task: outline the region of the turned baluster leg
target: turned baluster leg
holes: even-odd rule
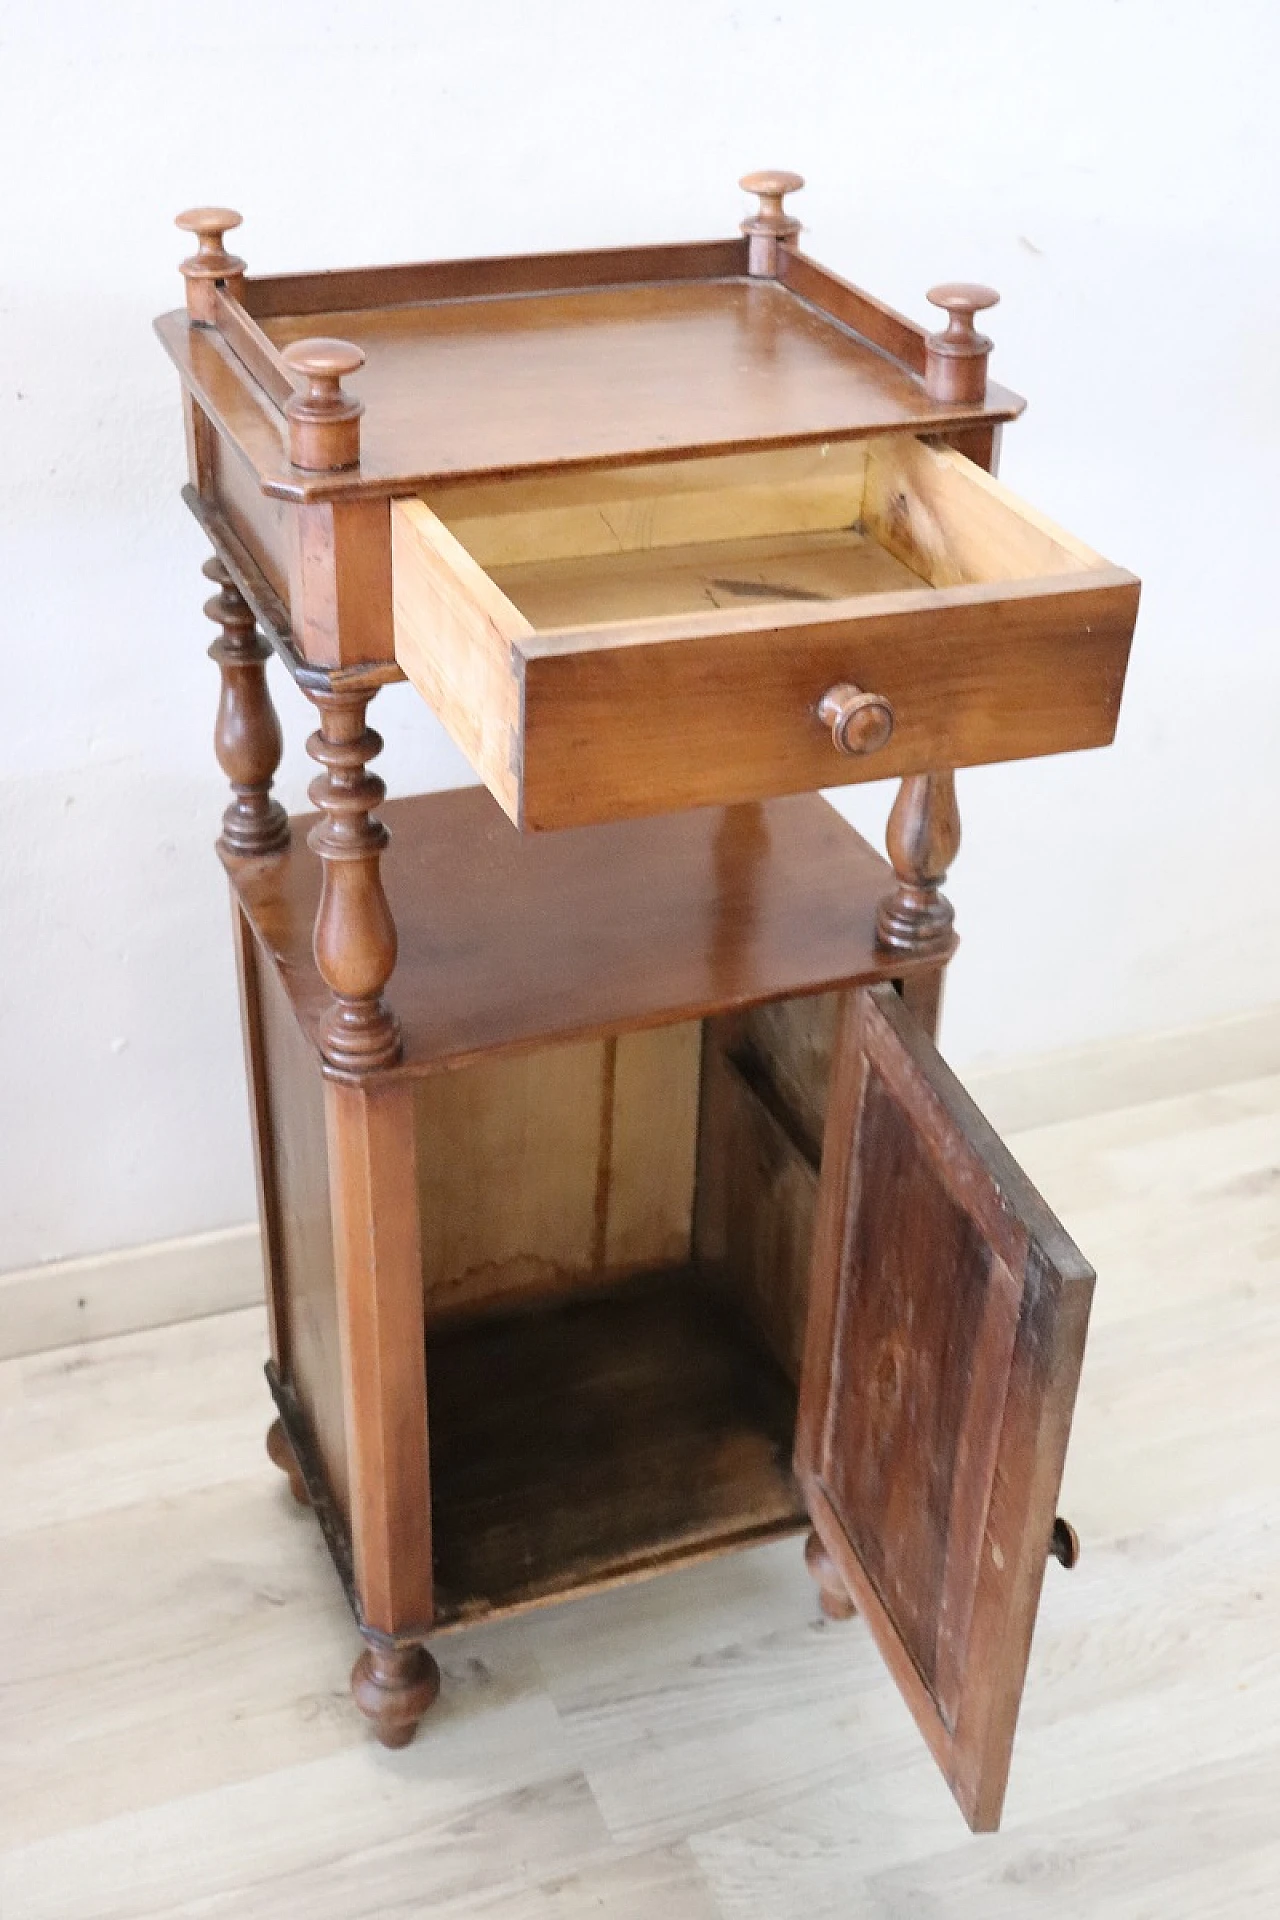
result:
[[[918,959],[937,955],[937,966],[914,970],[903,977],[903,997],[929,1033],[936,1038],[944,972],[953,944],[954,909],[939,890],[960,846],[960,824],[952,771],[912,776],[903,781],[891,811],[887,832],[887,850],[899,884],[881,904],[877,919],[877,939],[882,948]]]
[[[253,614],[221,561],[215,557],[204,563],[203,573],[220,588],[204,607],[205,615],[223,629],[208,651],[220,669],[221,689],[215,732],[215,749],[219,765],[231,784],[234,799],[224,814],[219,845],[225,853],[241,857],[271,854],[289,842],[289,822],[283,807],[271,795],[272,782],[283,752],[281,731],[267,685],[265,667],[271,650],[257,630]]]
[[[358,1074],[394,1063],[401,1051],[398,1023],[381,995],[396,963],[396,931],[382,883],[379,861],[389,838],[386,827],[370,816],[385,796],[385,785],[366,765],[382,749],[382,738],[364,723],[371,694],[367,692],[312,692],[320,717],[320,730],[309,739],[307,752],[325,768],[308,791],[324,817],[310,832],[308,843],[323,861],[322,892],[313,935],[316,966],[335,998],[322,1033],[322,1051],[332,1066]]]
[[[846,1620],[854,1615],[856,1608],[832,1559],[817,1532],[812,1530],[806,1538],[804,1553],[805,1565],[818,1590],[821,1610],[826,1617],[834,1621]]]

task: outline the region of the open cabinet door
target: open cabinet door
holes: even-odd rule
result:
[[[1083,1352],[1094,1274],[890,986],[849,995],[837,1043],[828,1107],[795,1462],[814,1525],[850,1590],[972,1829],[998,1825]]]

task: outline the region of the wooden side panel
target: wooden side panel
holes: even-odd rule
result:
[[[454,537],[420,501],[404,500],[391,503],[391,526],[395,655],[404,673],[440,719],[510,817],[518,821],[521,718],[521,686],[511,644],[515,637],[532,632],[528,622],[515,610]]]
[[[289,504],[263,494],[254,468],[208,424],[204,438],[209,451],[207,478],[197,483],[202,496],[212,499],[284,605],[290,604],[290,577],[294,510]]]
[[[937,589],[975,583],[1034,579],[1105,568],[1105,560],[1010,492],[975,463],[951,447],[930,446],[910,436],[871,442],[863,511],[864,524],[889,551]]]
[[[207,494],[211,493],[216,432],[207,414],[185,387],[183,393],[184,426],[189,482],[197,491]]]
[[[884,986],[851,998],[842,1021],[829,1109],[816,1228],[796,1461],[812,1517],[972,1827],[991,1828],[998,1822],[1055,1509],[1093,1285],[1092,1271],[964,1094],[896,993]]]
[[[767,1089],[750,1081],[731,1058],[720,1023],[709,1023],[704,1058],[694,1245],[695,1260],[708,1282],[725,1292],[736,1309],[748,1318],[791,1380],[800,1379],[808,1308],[809,1280],[818,1173],[767,1102]]]
[[[490,1061],[418,1080],[414,1089],[426,1313],[431,1323],[455,1319],[544,1295],[573,1292],[635,1270],[684,1264],[689,1254],[696,1141],[700,1028],[695,1021]]]
[[[349,1475],[332,1232],[323,1080],[317,1056],[304,1038],[273,964],[256,967],[260,989],[263,1105],[261,1123],[279,1287],[277,1306],[284,1377],[305,1417],[332,1496],[345,1521],[350,1519]]]
[[[233,891],[232,898],[232,923],[253,1145],[271,1360],[281,1378],[289,1379],[288,1330],[285,1266],[282,1245],[282,1222],[271,1118],[271,1088],[265,1051],[260,954],[247,918]]]

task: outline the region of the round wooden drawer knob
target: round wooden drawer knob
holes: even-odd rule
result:
[[[852,756],[864,755],[877,751],[887,744],[894,730],[895,714],[892,705],[885,696],[865,691],[851,683],[839,683],[824,693],[817,710],[819,718],[830,727],[833,743],[839,752]]]

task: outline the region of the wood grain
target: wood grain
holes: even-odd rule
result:
[[[710,1023],[704,1059],[694,1246],[702,1277],[737,1312],[748,1319],[792,1382],[799,1383],[802,1369],[819,1172],[736,1064],[715,1023]]]
[[[764,603],[839,602],[858,597],[919,589],[921,579],[873,539],[847,527],[837,532],[770,533],[634,552],[593,554],[587,557],[506,565],[492,569],[494,583],[535,629],[551,631],[758,606]]]
[[[771,281],[725,280],[607,287],[464,305],[442,304],[337,310],[322,316],[262,317],[263,331],[280,347],[323,330],[361,347],[369,362],[347,385],[367,406],[361,441],[363,475],[502,473],[554,464],[615,463],[702,449],[709,451],[940,425],[958,411],[935,405],[905,370]],[[476,409],[472,395],[487,394],[491,404]]]
[[[512,656],[512,640],[533,630],[442,523],[420,502],[396,502],[392,510],[392,554],[395,644],[398,663],[510,815],[518,806],[520,738],[519,683]]]
[[[815,795],[545,836],[520,836],[485,790],[474,788],[389,802],[380,811],[392,834],[383,862],[385,882],[399,926],[401,956],[392,985],[402,1024],[406,1075],[462,1064],[482,1053],[518,1051],[561,1040],[698,1018],[707,1013],[908,972],[915,962],[876,950],[876,904],[894,886],[892,870],[826,801]],[[290,861],[241,863],[232,882],[313,1044],[329,1002],[310,949],[319,884],[316,858],[305,850],[305,822],[297,822]]]
[[[431,1529],[421,1260],[410,1088],[398,1086],[365,1087],[328,1081],[325,1089],[342,1393],[349,1462],[351,1546],[361,1625],[396,1640],[424,1638],[433,1618]]]
[[[1101,1277],[1063,1499],[1086,1536],[1078,1571],[1049,1568],[1002,1833],[973,1845],[859,1623],[821,1627],[795,1538],[498,1627],[477,1627],[441,1641],[444,1696],[415,1747],[391,1760],[372,1747],[334,1683],[354,1651],[350,1622],[317,1537],[262,1453],[262,1308],[107,1338],[0,1365],[0,1637],[6,1650],[0,1777],[0,1883],[5,1911],[26,1920],[134,1920],[138,1912],[274,1920],[300,1898],[329,1920],[423,1905],[504,1920],[585,1920],[586,1914],[731,1920],[869,1911],[1078,1920],[1082,1907],[1100,1920],[1268,1920],[1274,1905],[1280,1714],[1280,1183],[1275,1178],[1280,1091],[1269,1052],[1223,1050],[1231,1085],[1211,1084],[1212,1031],[1158,1053],[1124,1043],[1086,1085],[1071,1059],[1038,1068],[1048,1114],[1065,1074],[1071,1111],[1016,1139],[1016,1153],[1099,1263]]]
[[[435,1333],[428,1344],[438,1611],[442,1623],[515,1610],[553,1595],[655,1571],[681,1558],[801,1527],[804,1511],[787,1464],[794,1410],[794,1396],[773,1360],[738,1333],[685,1272],[528,1314]]]
[[[1054,1517],[1094,1280],[1091,1268],[962,1091],[896,994],[883,986],[849,1000],[841,1023],[824,1146],[824,1174],[815,1237],[796,1462],[816,1529],[839,1569],[971,1826],[982,1831],[998,1823]]]
[[[1114,736],[1137,605],[1137,583],[1116,570],[1063,578],[1049,586],[1027,581],[836,602],[818,616],[805,604],[639,623],[619,645],[588,629],[573,635],[541,635],[521,647],[525,659],[520,823],[527,829],[545,829],[767,796],[1106,745]],[[890,742],[874,754],[854,758],[840,753],[816,711],[826,688],[847,678],[889,700],[898,719]]]
[[[1109,564],[952,447],[928,446],[908,435],[890,441],[878,440],[870,445],[861,518],[873,535],[915,573],[938,589],[973,583],[1054,578],[1058,575],[1106,570]]]
[[[255,277],[245,280],[242,296],[247,311],[259,319],[284,315],[317,317],[357,308],[446,303],[486,297],[553,293],[596,286],[740,277],[746,270],[746,246],[740,239],[649,246],[608,248],[587,251],[394,264],[380,267]]]
[[[701,1057],[701,1025],[696,1021],[617,1036],[613,1072],[614,1092],[608,1161],[603,1241],[606,1267],[613,1270],[687,1263],[690,1253]]]
[[[786,1130],[815,1167],[821,1154],[835,1036],[843,999],[839,994],[773,1000],[732,1018],[729,1045],[757,1081],[763,1077],[769,1082],[772,1104],[783,1113]]]
[[[956,451],[902,436],[870,441],[863,466],[838,464],[836,485],[769,453],[722,463],[723,493],[692,463],[668,462],[611,492],[575,477],[519,483],[507,504],[500,487],[451,488],[439,498],[458,536],[422,500],[393,506],[396,658],[511,816],[524,829],[552,828],[1102,745],[1112,739],[1137,607],[1138,583],[1056,529]],[[889,702],[897,718],[891,736],[866,755],[841,754],[817,712],[829,688],[848,681]],[[681,517],[656,512],[666,487],[676,508],[691,500],[697,544],[670,544]],[[772,500],[778,529],[765,531]]]
[[[351,1508],[347,1434],[344,1406],[337,1280],[332,1228],[324,1089],[318,1057],[299,1028],[280,977],[255,946],[253,967],[260,1008],[263,1072],[254,1084],[264,1103],[258,1131],[258,1173],[263,1185],[268,1244],[272,1248],[275,1343],[283,1359],[282,1374],[298,1400],[338,1512],[349,1521]]]
[[[620,1274],[688,1261],[696,1142],[700,1028],[695,1022],[479,1062],[457,1072],[428,1075],[415,1084],[415,1119],[427,1324],[611,1281]]]
[[[707,541],[849,528],[861,518],[868,455],[866,443],[851,440],[692,460],[657,461],[600,470],[551,472],[531,478],[458,483],[430,488],[429,507],[484,569],[602,554],[637,553]]]
[[[628,281],[626,256],[582,256],[575,289],[564,269],[532,297],[503,287],[503,262],[459,263],[449,290],[436,300],[413,290],[427,268],[299,278],[262,296],[263,282],[246,283],[245,305],[275,349],[322,332],[357,344],[368,360],[349,388],[364,404],[360,468],[345,475],[304,474],[290,467],[279,412],[226,345],[181,313],[163,316],[156,329],[194,399],[252,462],[266,492],[296,501],[406,492],[436,478],[508,474],[556,465],[617,465],[683,453],[727,453],[752,445],[777,447],[903,430],[938,432],[983,420],[1015,418],[1023,403],[994,387],[983,405],[934,403],[913,374],[845,323],[834,278],[817,301],[731,269],[734,258],[745,266],[745,247],[684,252],[691,277]],[[864,297],[862,317],[882,331],[888,310]],[[297,304],[269,314],[261,309],[296,296]],[[491,295],[481,300],[457,291],[465,284]],[[490,397],[482,410],[470,404],[476,391]]]

